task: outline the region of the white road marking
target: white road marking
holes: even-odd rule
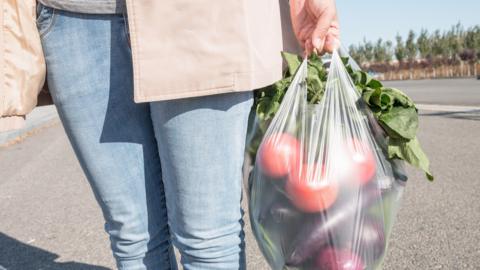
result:
[[[446,105],[425,104],[416,104],[416,107],[420,110],[432,111],[453,112],[460,112],[465,113],[478,111],[480,110],[480,106],[466,106]]]

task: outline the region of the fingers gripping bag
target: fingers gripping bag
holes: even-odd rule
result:
[[[254,132],[250,132],[247,160],[250,165],[248,176],[249,212],[252,226],[258,245],[272,269],[305,269],[346,270],[381,269],[394,218],[406,181],[402,161],[388,158],[385,135],[355,86],[338,51],[333,51],[328,68],[319,68],[305,59],[292,71],[292,77],[278,83],[289,83],[288,90],[279,98],[277,93],[264,93],[261,102],[267,100],[275,114],[267,121],[255,121]],[[315,93],[310,90],[316,87],[323,90]],[[320,78],[307,81],[307,77]],[[260,106],[262,112],[270,111]],[[317,57],[314,61],[322,61]]]

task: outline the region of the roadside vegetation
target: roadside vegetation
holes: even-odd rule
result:
[[[394,41],[379,39],[375,42],[365,40],[361,43],[357,45],[351,45],[349,48],[349,53],[360,65],[363,69],[375,74],[375,77],[381,80],[393,80],[439,78],[468,77],[475,77],[480,76],[480,25],[473,26],[465,29],[459,22],[446,31],[436,30],[432,32],[422,29],[418,34],[411,29],[405,39],[398,33]]]

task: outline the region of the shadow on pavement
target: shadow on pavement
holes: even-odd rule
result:
[[[423,113],[418,114],[421,116],[436,116],[449,118],[458,119],[480,121],[480,110],[468,110],[464,111],[444,112]]]
[[[59,256],[51,252],[21,242],[11,237],[0,232],[0,270],[37,270],[41,269],[62,270],[109,270],[109,268],[81,263],[73,262],[54,262]]]

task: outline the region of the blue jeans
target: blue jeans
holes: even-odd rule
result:
[[[121,15],[91,15],[66,12],[40,6],[38,10],[38,24],[47,64],[49,87],[67,135],[104,215],[106,231],[110,237],[112,250],[119,269],[177,269],[172,243],[179,248],[183,269],[245,269],[244,239],[241,202],[241,178],[245,138],[249,111],[252,105],[252,92],[246,92],[158,102],[135,104],[133,100],[132,64],[125,18]]]

